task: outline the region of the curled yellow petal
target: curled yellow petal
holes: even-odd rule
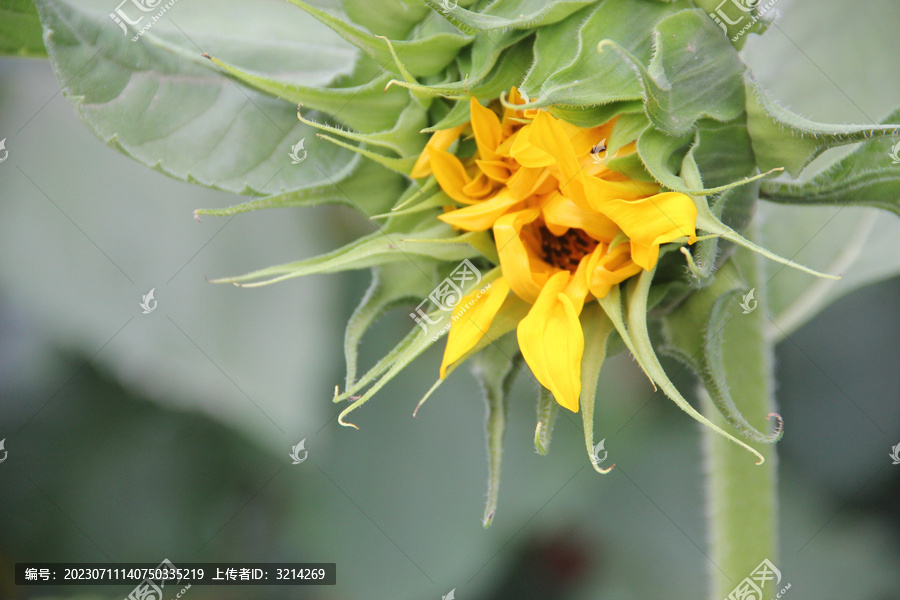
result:
[[[480,155],[483,159],[492,160],[497,157],[496,150],[502,140],[502,131],[500,119],[492,110],[483,106],[473,97],[470,101],[471,122],[477,147]]]
[[[514,293],[527,302],[532,303],[537,299],[542,287],[555,269],[542,260],[539,254],[540,242],[522,229],[536,220],[540,215],[540,209],[532,208],[503,215],[497,219],[493,229],[502,271]]]
[[[563,291],[568,285],[572,274],[567,271],[560,271],[548,280],[529,313],[518,325],[517,336],[523,357],[540,383],[552,392],[557,402],[565,408],[577,413],[581,386],[581,361],[584,350],[584,336],[579,319],[580,307]]]
[[[426,150],[430,157],[430,166],[439,185],[445,193],[458,202],[465,204],[472,204],[476,200],[467,195],[465,191],[472,182],[462,163],[456,156],[440,149],[431,148]]]
[[[666,192],[635,201],[613,200],[604,203],[603,212],[618,224],[631,241],[631,252],[634,262],[646,271],[655,267],[659,253],[659,246],[686,236],[691,244],[696,240],[696,230],[697,208],[689,196],[674,192]]]
[[[463,208],[442,214],[437,218],[460,229],[471,231],[484,231],[490,229],[500,216],[521,202],[505,188],[492,198],[474,204]]]
[[[610,242],[619,233],[620,229],[610,218],[599,212],[585,209],[575,204],[570,198],[558,193],[553,193],[543,206],[543,215],[547,228],[555,235],[563,235],[567,229],[572,228],[582,229],[599,241]]]
[[[492,322],[508,295],[510,290],[508,282],[501,276],[485,289],[481,288],[463,297],[454,309],[449,333],[440,371],[441,380],[445,377],[447,368],[474,347],[489,329]]]
[[[605,244],[597,248],[587,260],[586,279],[591,294],[596,298],[604,298],[609,292],[612,287],[641,272],[642,268],[631,259],[631,248],[627,242],[617,245],[610,250]]]
[[[426,148],[419,157],[410,173],[410,177],[414,179],[426,177],[432,173],[428,149],[433,148],[439,150],[446,150],[456,141],[466,128],[468,124],[464,124],[450,129],[436,131],[426,144]]]

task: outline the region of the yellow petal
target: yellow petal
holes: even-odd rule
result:
[[[521,130],[512,153],[519,161],[519,156],[516,152],[516,147],[522,139],[522,156],[533,161],[539,156],[549,156],[555,163],[559,170],[559,181],[560,191],[578,204],[584,204],[586,200],[583,185],[579,173],[583,178],[582,167],[573,148],[566,129],[561,122],[553,117],[547,111],[540,111],[530,125],[527,135],[523,137]],[[536,165],[522,163],[526,166],[549,166],[545,164]]]
[[[586,171],[579,174],[586,196],[587,204],[594,210],[605,212],[607,200],[637,200],[659,193],[659,185],[654,182],[646,182],[636,181],[626,177],[622,179],[614,176],[605,177],[589,176]]]
[[[541,209],[533,208],[506,214],[498,218],[493,228],[495,240],[503,274],[515,294],[527,302],[534,303],[538,297],[543,286],[551,274],[559,270],[545,263],[538,254],[539,242],[535,240],[527,240],[522,233],[522,228],[539,217]]]
[[[511,158],[511,151],[518,137],[519,133],[523,127],[523,123],[516,123],[515,125],[519,128],[509,134],[497,148],[497,154],[505,158]]]
[[[531,138],[531,134],[533,129],[533,123],[525,126],[516,133],[512,146],[509,151],[511,157],[524,167],[535,168],[539,168],[551,166],[556,164],[556,160],[554,156],[533,142]]]
[[[605,203],[603,212],[613,220],[631,240],[631,254],[634,262],[642,268],[648,270],[652,269],[658,260],[659,246],[683,237],[688,237],[691,244],[696,240],[696,226],[697,212],[696,207],[689,196],[674,192],[666,192],[635,201],[612,200]]]
[[[476,199],[483,199],[492,195],[494,188],[487,176],[483,173],[477,173],[479,174],[462,188],[462,193],[467,197],[473,199],[473,204]]]
[[[492,198],[478,202],[469,206],[440,215],[439,219],[455,227],[468,231],[485,231],[491,228],[500,216],[508,212],[521,202],[506,189],[503,189]]]
[[[488,330],[492,322],[508,295],[510,287],[504,278],[500,277],[489,285],[486,289],[479,289],[463,297],[453,311],[452,322],[447,341],[440,371],[440,379],[444,378],[446,374],[446,369],[473,348]]]
[[[554,193],[546,202],[542,208],[545,223],[548,229],[555,235],[561,236],[570,228],[582,229],[598,241],[609,242],[619,233],[620,229],[613,221],[606,216],[596,211],[584,209],[562,194]]]
[[[513,166],[504,161],[499,159],[495,160],[488,160],[476,159],[476,164],[483,174],[492,180],[501,183],[506,183],[513,173]]]
[[[427,143],[425,148],[415,164],[410,174],[413,179],[425,177],[432,173],[430,162],[429,149],[447,150],[458,138],[469,124],[464,124],[453,128],[434,132]]]
[[[430,157],[430,164],[436,179],[441,189],[456,201],[465,204],[473,204],[475,200],[467,195],[464,190],[470,184],[471,180],[462,163],[457,157],[448,152],[430,147],[427,151]]]
[[[497,158],[496,151],[502,140],[502,132],[500,120],[493,111],[481,105],[473,96],[470,101],[471,122],[480,158],[487,160],[493,160]]]
[[[586,260],[582,259],[582,263],[587,262],[587,267],[585,277],[591,293],[596,298],[602,298],[606,296],[612,287],[637,274],[642,271],[641,267],[634,263],[631,257],[631,245],[626,242],[618,245],[611,250],[605,244],[601,244]]]
[[[564,290],[564,294],[571,299],[577,313],[580,314],[583,308],[584,302],[589,293],[587,274],[589,262],[586,258],[580,261],[575,273],[573,274]]]
[[[547,169],[535,169],[526,167],[522,167],[511,176],[506,183],[507,187],[514,196],[523,200],[535,194],[542,184],[546,181],[550,174]]]
[[[550,278],[529,313],[518,325],[517,336],[522,354],[538,381],[552,393],[559,404],[574,412],[578,411],[581,386],[581,362],[584,349],[584,337],[579,318],[580,309],[567,294],[561,292],[567,287],[571,274],[567,271],[561,271]]]

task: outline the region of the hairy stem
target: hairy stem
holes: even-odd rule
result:
[[[777,566],[777,453],[774,445],[750,444],[761,452],[767,461],[758,467],[748,452],[704,427],[703,432],[707,474],[707,519],[712,561],[710,599],[723,600],[767,558]],[[725,329],[725,342],[723,346],[725,372],[736,406],[751,424],[763,432],[772,426],[766,416],[775,411],[773,372],[774,344],[766,339],[766,283],[759,256],[740,248],[734,258],[738,262],[748,292],[754,287],[758,305],[752,312],[744,315],[738,307]],[[726,421],[717,411],[705,391],[701,391],[704,412],[719,426],[728,427]],[[774,582],[769,581],[764,589],[763,598],[773,597],[776,592]]]

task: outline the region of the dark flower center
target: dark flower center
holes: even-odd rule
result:
[[[540,233],[544,260],[548,263],[559,268],[574,272],[582,258],[593,251],[599,243],[582,230],[571,228],[561,236],[555,236],[545,227],[540,227]]]

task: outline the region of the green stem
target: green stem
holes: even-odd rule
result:
[[[750,444],[761,452],[767,461],[758,467],[746,451],[704,427],[704,449],[707,467],[707,488],[708,532],[711,550],[711,600],[723,600],[766,558],[777,566],[777,453],[774,445]],[[734,257],[747,284],[746,291],[754,287],[758,306],[753,312],[744,315],[738,310],[726,327],[723,357],[727,381],[736,405],[751,424],[761,431],[770,430],[772,423],[766,416],[775,411],[773,372],[774,345],[765,338],[766,312],[766,283],[760,256],[740,248]],[[718,426],[728,427],[704,390],[700,392],[704,410]],[[776,591],[772,582],[768,582],[762,597],[774,597]]]

